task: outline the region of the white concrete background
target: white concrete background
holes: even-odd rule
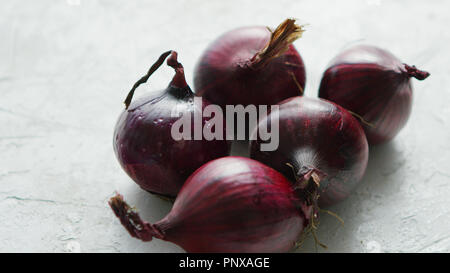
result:
[[[343,227],[332,217],[323,214],[318,236],[329,248],[320,252],[450,252],[450,246],[450,123],[449,119],[450,77],[449,53],[450,35],[448,31],[450,1],[387,1],[383,0],[351,1],[146,1],[62,0],[22,1],[2,0],[0,8],[0,252],[179,252],[183,250],[172,244],[156,240],[150,243],[142,243],[130,237],[115,218],[107,205],[107,200],[117,190],[140,209],[143,217],[151,221],[160,220],[170,209],[170,204],[148,194],[136,186],[119,167],[112,150],[112,135],[116,119],[123,108],[122,102],[132,84],[139,78],[162,52],[169,49],[177,49],[190,83],[196,60],[209,42],[223,32],[243,25],[265,25],[274,27],[286,17],[298,17],[301,23],[309,24],[303,38],[295,43],[305,61],[307,72],[306,95],[316,96],[321,75],[330,59],[344,47],[360,41],[377,45],[388,49],[404,61],[430,71],[432,76],[424,82],[414,82],[415,97],[412,115],[406,128],[390,143],[370,150],[370,160],[366,176],[358,189],[347,201],[330,208],[346,221]],[[165,88],[172,76],[171,69],[163,68],[152,77],[149,85],[138,90],[138,94],[152,88]],[[315,252],[314,244],[310,238],[299,252]]]

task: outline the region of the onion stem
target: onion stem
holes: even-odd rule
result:
[[[290,44],[291,44],[296,40],[301,37],[304,30],[303,26],[295,25],[295,19],[287,19],[277,27],[271,34],[270,40],[265,47],[252,58],[251,63],[252,68],[260,68],[264,66],[271,60],[278,57],[288,50]]]
[[[133,97],[135,89],[141,85],[141,84],[146,83],[149,78],[163,63],[167,56],[168,56],[172,53],[172,49],[162,54],[159,58],[150,68],[147,73],[147,74],[142,77],[134,84],[132,88],[129,92],[124,102],[125,105],[125,109],[128,109]]]
[[[410,66],[406,64],[404,64],[404,66],[409,77],[413,77],[419,80],[423,80],[427,78],[430,74],[430,73],[418,69],[413,65],[414,66]]]
[[[139,239],[145,242],[151,241],[153,237],[160,239],[164,239],[164,235],[151,224],[146,222],[141,219],[135,208],[131,208],[123,199],[123,195],[118,194],[110,199],[109,204],[115,214],[120,220],[123,226],[124,226],[131,236]]]

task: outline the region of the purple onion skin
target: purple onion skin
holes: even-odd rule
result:
[[[302,95],[305,84],[305,70],[303,61],[298,52],[292,44],[289,45],[288,50],[278,57],[272,59],[263,66],[259,66],[252,61],[255,55],[263,49],[270,39],[271,33],[266,27],[260,26],[239,28],[225,33],[213,42],[202,55],[195,69],[194,78],[194,86],[197,94],[218,105],[224,109],[225,105],[273,105],[289,97]]]
[[[211,161],[200,168],[187,180],[178,195],[172,209],[166,217],[154,224],[146,223],[125,203],[120,195],[112,198],[110,204],[114,212],[124,226],[133,237],[146,241],[151,241],[153,237],[174,243],[178,245],[188,252],[286,252],[293,248],[300,235],[309,222],[313,205],[307,205],[294,191],[290,183],[283,175],[259,162],[247,158],[230,156]]]
[[[282,173],[292,181],[297,181],[306,171],[313,170],[322,175],[319,191],[319,206],[323,207],[332,205],[346,198],[358,184],[364,175],[368,160],[368,144],[363,130],[358,122],[350,113],[340,106],[322,99],[302,97],[294,97],[281,102],[279,110],[279,148],[274,151],[261,151],[260,146],[262,142],[258,139],[250,141],[250,156]],[[276,112],[272,111],[268,116],[263,118],[259,121],[258,128],[267,126],[267,120]]]
[[[151,92],[139,99],[133,101],[121,114],[116,124],[113,142],[114,151],[118,160],[125,171],[136,183],[146,191],[168,197],[175,197],[188,177],[198,168],[210,160],[229,155],[230,145],[226,140],[174,140],[171,135],[172,124],[179,118],[171,116],[173,109],[185,109],[180,113],[189,114],[200,111],[210,104],[207,100],[202,99],[202,109],[194,103],[194,94],[184,80],[184,75],[181,69],[176,75],[171,83],[165,90]],[[202,127],[210,118],[203,117]],[[191,132],[194,132],[194,123],[192,122]]]
[[[395,137],[407,122],[411,112],[413,93],[412,85],[410,79],[413,77],[422,80],[429,76],[428,72],[421,71],[414,67],[404,64],[389,52],[373,46],[361,45],[349,49],[335,57],[323,75],[319,91],[319,97],[332,101],[355,113],[365,119],[361,123],[366,134],[369,144],[374,145],[384,143]]]

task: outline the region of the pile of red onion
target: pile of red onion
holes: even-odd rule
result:
[[[114,213],[131,236],[148,243],[154,238],[171,242],[190,252],[287,252],[298,246],[307,234],[312,233],[315,240],[319,208],[335,204],[347,198],[363,179],[369,155],[369,144],[383,143],[394,138],[405,125],[412,108],[412,87],[410,79],[424,80],[430,73],[402,63],[388,51],[372,46],[359,46],[346,50],[335,58],[323,74],[318,98],[302,97],[305,84],[305,69],[302,59],[292,43],[303,34],[304,29],[289,18],[273,30],[262,26],[244,27],[229,31],[218,38],[207,48],[198,61],[194,76],[195,94],[185,81],[183,66],[178,61],[176,51],[165,52],[141,79],[134,84],[125,101],[126,108],[119,117],[114,134],[114,150],[123,169],[144,190],[174,200],[172,209],[164,218],[153,224],[142,220],[136,210],[128,205],[119,193],[108,202]],[[172,129],[179,117],[173,115],[173,109],[181,109],[182,114],[194,116],[210,105],[216,105],[225,110],[227,105],[260,106],[278,105],[270,113],[261,116],[252,129],[249,144],[250,158],[230,156],[230,141],[222,139],[173,139]],[[135,89],[146,81],[167,59],[167,65],[175,69],[175,75],[166,90],[149,92],[144,96],[133,100]],[[274,130],[278,129],[278,147],[271,152],[261,148],[268,141],[259,136],[260,131]],[[202,115],[201,125],[208,125],[210,118]],[[202,102],[201,106],[194,104],[194,97]],[[226,126],[214,130],[226,131]]]

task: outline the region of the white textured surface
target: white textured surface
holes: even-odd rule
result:
[[[346,220],[343,227],[332,217],[323,215],[318,237],[330,248],[322,251],[347,252],[450,252],[450,121],[449,94],[450,78],[449,53],[450,35],[446,28],[450,22],[448,1],[386,1],[382,0],[352,1],[207,1],[125,1],[62,0],[22,1],[2,0],[0,7],[0,252],[35,252],[181,252],[175,245],[157,240],[150,243],[142,243],[129,237],[107,206],[107,200],[117,189],[140,210],[144,218],[155,222],[170,210],[170,204],[143,192],[120,169],[112,150],[113,129],[127,91],[164,50],[177,49],[190,81],[196,60],[208,43],[222,32],[241,25],[266,25],[274,27],[286,17],[295,17],[309,24],[303,38],[295,43],[305,61],[307,72],[307,95],[315,97],[322,72],[329,60],[345,46],[358,41],[365,41],[388,49],[404,61],[430,71],[432,76],[424,82],[414,82],[415,97],[412,115],[406,128],[389,144],[372,149],[367,173],[361,185],[349,199],[330,209]],[[165,88],[173,72],[165,67],[159,70],[139,93],[148,88]],[[300,252],[315,250],[312,240],[308,240]]]

